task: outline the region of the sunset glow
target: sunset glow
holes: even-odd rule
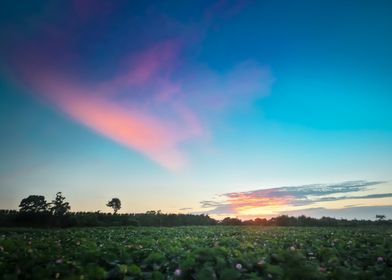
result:
[[[69,199],[74,211],[107,211],[104,201],[115,196],[121,197],[124,212],[142,212],[159,209],[164,212],[201,213],[221,218],[228,216],[246,218],[271,217],[283,214],[298,215],[373,218],[379,213],[392,215],[392,86],[390,80],[392,73],[392,26],[391,5],[385,1],[373,6],[365,1],[217,1],[69,1],[19,5],[10,1],[1,10],[0,43],[0,120],[2,135],[0,142],[0,209],[16,209],[20,200],[30,194],[41,194],[49,197],[61,190]]]

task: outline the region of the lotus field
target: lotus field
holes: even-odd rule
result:
[[[0,229],[0,276],[4,279],[392,279],[392,229],[380,227],[366,228],[333,228],[233,227],[211,226],[207,227],[145,228],[118,227],[114,228],[86,228],[55,230],[17,229]]]

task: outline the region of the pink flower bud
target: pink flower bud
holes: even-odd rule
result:
[[[180,277],[182,273],[181,269],[177,268],[174,272],[174,274],[176,277]]]

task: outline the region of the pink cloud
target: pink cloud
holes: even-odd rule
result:
[[[89,96],[78,88],[68,88],[60,83],[56,83],[53,89],[57,92],[54,100],[55,104],[62,110],[76,120],[97,132],[112,139],[113,140],[130,148],[135,149],[143,153],[163,166],[170,169],[177,169],[185,164],[185,159],[181,151],[178,149],[177,144],[183,139],[187,137],[186,132],[184,133],[175,126],[167,121],[159,119],[142,111],[141,112],[116,103],[99,96]],[[46,90],[52,91],[50,87]]]
[[[229,17],[241,11],[248,4],[244,1],[234,5],[223,1],[208,10],[199,24],[191,25],[182,23],[165,15],[156,15],[175,31],[172,38],[157,42],[154,36],[167,38],[165,29],[159,30],[150,37],[134,38],[139,32],[129,32],[132,40],[115,40],[122,36],[126,37],[128,33],[126,28],[114,36],[106,29],[113,22],[129,24],[128,19],[116,22],[116,16],[113,12],[121,9],[122,5],[107,3],[97,5],[90,0],[71,2],[72,20],[65,22],[61,19],[53,21],[38,17],[34,19],[29,35],[19,32],[7,42],[7,70],[32,93],[37,97],[44,100],[73,120],[114,141],[139,152],[168,169],[177,169],[183,167],[188,161],[186,150],[195,140],[208,139],[212,135],[215,117],[224,118],[224,114],[242,107],[266,95],[272,81],[269,70],[251,61],[246,61],[233,66],[230,71],[218,73],[206,65],[198,65],[192,54],[188,60],[183,56],[196,52],[193,45],[200,43],[213,17],[221,15]],[[147,23],[147,27],[140,26],[140,33],[150,30]],[[132,13],[132,21],[139,18]],[[124,45],[119,46],[114,44],[125,41]]]
[[[169,73],[176,61],[180,47],[179,43],[174,40],[167,40],[147,49],[140,53],[132,55],[126,61],[125,69],[127,68],[126,72],[117,79],[116,82],[124,85],[142,85],[149,81],[158,74],[165,75]]]
[[[166,168],[174,170],[183,167],[186,163],[186,159],[183,153],[179,147],[180,143],[193,136],[202,134],[202,129],[193,113],[183,108],[177,108],[178,114],[178,119],[174,120],[164,119],[145,109],[139,110],[125,104],[108,99],[104,94],[100,95],[92,89],[73,84],[68,81],[53,80],[48,81],[41,80],[36,84],[35,91],[39,92],[42,97],[49,101],[62,111],[78,122],[107,137],[119,143],[128,147],[139,151]]]
[[[176,82],[173,82],[173,71],[178,64],[179,44],[174,41],[166,41],[133,55],[112,79],[93,84],[77,80],[62,72],[61,68],[48,62],[42,52],[30,53],[31,60],[21,58],[18,65],[20,76],[28,87],[76,121],[105,136],[125,146],[138,151],[165,167],[174,170],[183,167],[187,161],[187,156],[180,146],[188,140],[206,137],[210,134],[206,129],[209,117],[220,111],[246,103],[265,95],[271,83],[269,71],[251,62],[241,63],[225,74],[219,75],[208,69],[202,68],[196,70],[191,77],[184,75],[177,76]]]

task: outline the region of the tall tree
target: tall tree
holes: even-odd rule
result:
[[[26,198],[22,199],[19,206],[20,210],[20,212],[29,213],[38,213],[47,212],[49,204],[46,201],[44,196],[38,195],[31,195]]]
[[[62,216],[67,213],[70,209],[71,208],[68,202],[65,202],[65,198],[66,197],[62,196],[62,192],[58,192],[56,195],[55,199],[52,201],[52,205],[50,209],[53,215]]]
[[[116,198],[112,198],[106,205],[106,206],[110,207],[114,210],[114,214],[116,214],[119,209],[120,211],[121,207],[121,203],[120,199]]]

